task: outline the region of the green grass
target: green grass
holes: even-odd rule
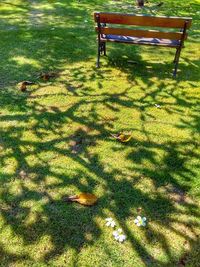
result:
[[[147,8],[143,11],[135,10],[134,1],[101,1],[29,0],[2,0],[0,4],[0,177],[0,266],[78,266],[82,267],[99,266],[124,266],[128,267],[157,266],[176,266],[181,259],[186,262],[186,266],[198,267],[200,259],[199,243],[200,155],[200,125],[199,38],[200,0],[166,0],[161,8],[151,11]],[[94,10],[146,13],[161,15],[193,16],[193,23],[185,49],[182,51],[177,80],[171,76],[174,50],[122,45],[108,44],[108,57],[101,58],[101,69],[95,69],[96,51],[96,39],[92,14]],[[63,202],[62,197],[80,192],[93,192],[99,197],[98,205],[90,208]],[[37,81],[38,72],[55,70],[60,73],[59,77],[48,82],[40,81],[38,86],[34,86],[25,93],[18,91],[16,83],[28,79]],[[127,236],[127,240],[121,245],[112,238],[112,229],[105,226],[106,217],[112,217]],[[129,143],[121,144],[111,138],[110,133],[132,130],[133,136]],[[134,223],[138,207],[142,207],[142,214],[148,218],[147,228],[138,228]],[[134,60],[138,64],[129,64],[129,60]],[[77,140],[82,144],[74,145]],[[161,108],[156,108],[155,104],[159,104]]]

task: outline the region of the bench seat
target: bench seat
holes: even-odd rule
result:
[[[144,15],[140,14],[126,14],[120,13],[98,12],[94,12],[94,19],[97,24],[95,28],[98,35],[98,46],[97,63],[97,67],[100,67],[100,58],[101,54],[106,55],[106,43],[111,42],[116,43],[120,43],[138,45],[145,45],[154,46],[154,51],[158,47],[164,47],[175,48],[176,50],[175,56],[173,61],[175,65],[174,68],[173,76],[176,77],[181,50],[184,46],[184,42],[187,38],[187,31],[191,26],[192,18],[184,17],[155,16]]]
[[[118,42],[123,43],[137,44],[144,45],[164,46],[171,47],[179,47],[180,45],[180,41],[178,40],[163,39],[155,38],[142,38],[127,36],[113,35],[109,35],[109,34],[107,35],[102,35],[101,40],[102,41]]]

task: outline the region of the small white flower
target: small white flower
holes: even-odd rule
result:
[[[158,104],[155,104],[155,107],[160,108],[162,107]]]
[[[118,236],[118,241],[120,242],[124,242],[126,239],[126,235],[122,234]]]
[[[119,234],[118,231],[113,231],[113,235],[115,238],[118,237]]]
[[[114,219],[110,218],[107,218],[104,220],[108,221],[112,221]]]
[[[146,217],[137,216],[137,217],[134,221],[135,224],[140,227],[141,226],[146,226],[146,219],[147,221]]]
[[[116,241],[117,240],[118,242],[122,242],[126,240],[126,236],[123,234],[122,233],[122,229],[117,229],[119,230],[113,231],[113,235]]]
[[[118,237],[121,232],[122,234],[122,229],[118,229],[118,230],[113,231],[113,235],[114,237]]]
[[[107,218],[105,219],[106,221],[106,226],[108,226],[109,228],[109,226],[113,228],[117,225],[116,224],[115,221],[111,218]]]

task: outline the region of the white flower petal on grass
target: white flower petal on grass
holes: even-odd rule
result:
[[[113,220],[110,224],[110,225],[113,229],[116,225],[116,224]]]
[[[162,107],[158,104],[155,104],[155,107],[160,108]]]
[[[112,221],[114,219],[110,218],[107,218],[104,220],[108,221]]]
[[[136,224],[138,224],[139,220],[138,222],[138,219],[135,219],[134,222]]]
[[[110,222],[108,222],[104,225],[109,226],[110,226]]]
[[[122,234],[118,236],[118,241],[121,242],[125,241],[126,240],[126,236],[123,234]]]
[[[112,222],[113,221],[109,221],[106,223],[106,226],[109,226],[107,227],[111,226]]]
[[[113,236],[116,237],[119,235],[118,231],[113,231]]]
[[[114,236],[115,240],[119,241],[117,240],[119,240],[119,235],[115,235],[117,236]]]
[[[146,217],[137,216],[135,220],[134,221],[135,224],[140,227],[141,226],[146,226],[146,219],[147,221]]]
[[[117,229],[119,230],[113,231],[113,235],[116,241],[117,240],[118,242],[122,242],[126,240],[126,236],[123,234],[122,233],[122,229]]]
[[[107,218],[105,219],[106,221],[106,226],[108,226],[109,228],[109,226],[113,228],[117,225],[116,224],[115,221],[111,218]]]

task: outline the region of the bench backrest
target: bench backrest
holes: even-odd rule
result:
[[[98,12],[94,12],[94,18],[98,25],[96,28],[97,31],[100,31],[101,34],[108,34],[128,36],[141,37],[166,39],[177,40],[187,39],[186,29],[191,27],[192,18],[180,17],[172,17],[158,16],[140,15],[126,14],[118,13]],[[165,31],[151,30],[129,29],[125,28],[101,27],[101,23],[128,25],[141,26],[157,27],[166,28],[170,28],[179,29],[179,32]]]

